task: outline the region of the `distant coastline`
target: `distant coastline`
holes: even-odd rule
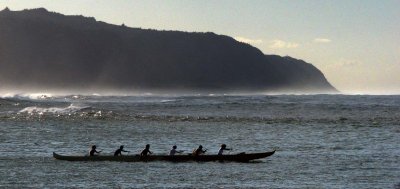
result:
[[[265,55],[258,49],[250,45],[237,41],[231,37],[212,33],[191,33],[175,31],[161,31],[132,28],[108,24],[94,19],[81,16],[66,16],[41,8],[32,10],[12,11],[6,9],[0,12],[0,47],[1,51],[0,68],[0,80],[2,88],[13,89],[78,90],[94,91],[99,90],[111,91],[115,90],[128,91],[171,91],[211,93],[238,92],[303,93],[339,93],[328,81],[321,71],[307,62],[290,57],[283,57],[275,55]]]

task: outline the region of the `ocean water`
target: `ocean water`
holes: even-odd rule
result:
[[[40,95],[11,95],[0,98],[0,188],[400,188],[400,96],[326,95],[199,95],[188,96],[168,95],[148,95],[133,96],[104,96],[94,95],[84,96],[78,95],[62,96]],[[178,145],[178,149],[190,152],[200,144],[207,148],[210,154],[217,153],[219,146],[222,142],[234,150],[227,153],[258,152],[277,150],[273,156],[249,163],[221,163],[215,162],[201,163],[191,162],[181,163],[159,162],[138,163],[118,162],[69,162],[52,159],[52,152],[68,155],[85,155],[94,143],[103,154],[112,154],[121,144],[132,154],[138,154],[145,144],[151,144],[151,150],[157,154],[167,154],[172,145]]]

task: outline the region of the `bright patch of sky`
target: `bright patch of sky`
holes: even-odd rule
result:
[[[130,27],[203,32],[209,31],[233,37],[239,41],[251,44],[267,54],[287,55],[307,61],[319,68],[334,86],[345,93],[400,93],[400,0],[329,0],[325,1],[305,0],[300,1],[284,0],[254,0],[250,1],[238,0],[221,0],[217,1],[209,0],[196,1],[176,0],[88,0],[82,1],[60,0],[0,0],[0,8],[8,7],[12,10],[19,10],[43,7],[51,11],[57,12],[68,15],[81,15],[94,17],[98,20],[119,25],[123,23]]]

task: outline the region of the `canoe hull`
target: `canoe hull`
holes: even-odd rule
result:
[[[248,162],[252,160],[261,159],[272,155],[276,152],[274,151],[270,152],[246,154],[244,153],[228,155],[203,155],[199,156],[185,155],[177,155],[173,156],[163,155],[155,155],[144,157],[140,157],[139,155],[117,156],[118,157],[112,156],[68,156],[60,155],[54,152],[53,153],[53,157],[58,160],[75,161],[108,161],[131,162],[136,162],[159,161],[181,162],[194,161],[204,162],[213,161],[225,161],[244,162]]]

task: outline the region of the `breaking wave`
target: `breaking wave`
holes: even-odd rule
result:
[[[50,93],[24,93],[20,94],[12,93],[5,93],[0,95],[0,98],[8,98],[8,99],[12,98],[26,100],[28,99],[33,100],[47,99],[51,99],[55,97],[56,96]]]
[[[43,107],[39,107],[35,106],[27,107],[19,111],[19,113],[38,114],[50,113],[59,114],[67,114],[77,112],[86,109],[91,108],[88,106],[79,106],[72,104],[68,105],[70,106],[64,107],[49,107],[47,108]]]
[[[176,97],[156,96],[147,97],[129,96],[114,96],[100,97],[79,95],[61,96],[48,95],[46,100],[23,100],[16,98],[0,98],[0,120],[45,120],[49,119],[66,120],[84,120],[97,119],[135,122],[133,121],[178,122],[218,122],[241,123],[284,124],[351,124],[357,125],[362,124],[373,125],[398,125],[400,117],[399,96],[362,96],[358,97],[337,95],[331,96],[226,96],[215,97],[201,96],[180,96]],[[41,98],[42,95],[29,95],[33,98]]]

